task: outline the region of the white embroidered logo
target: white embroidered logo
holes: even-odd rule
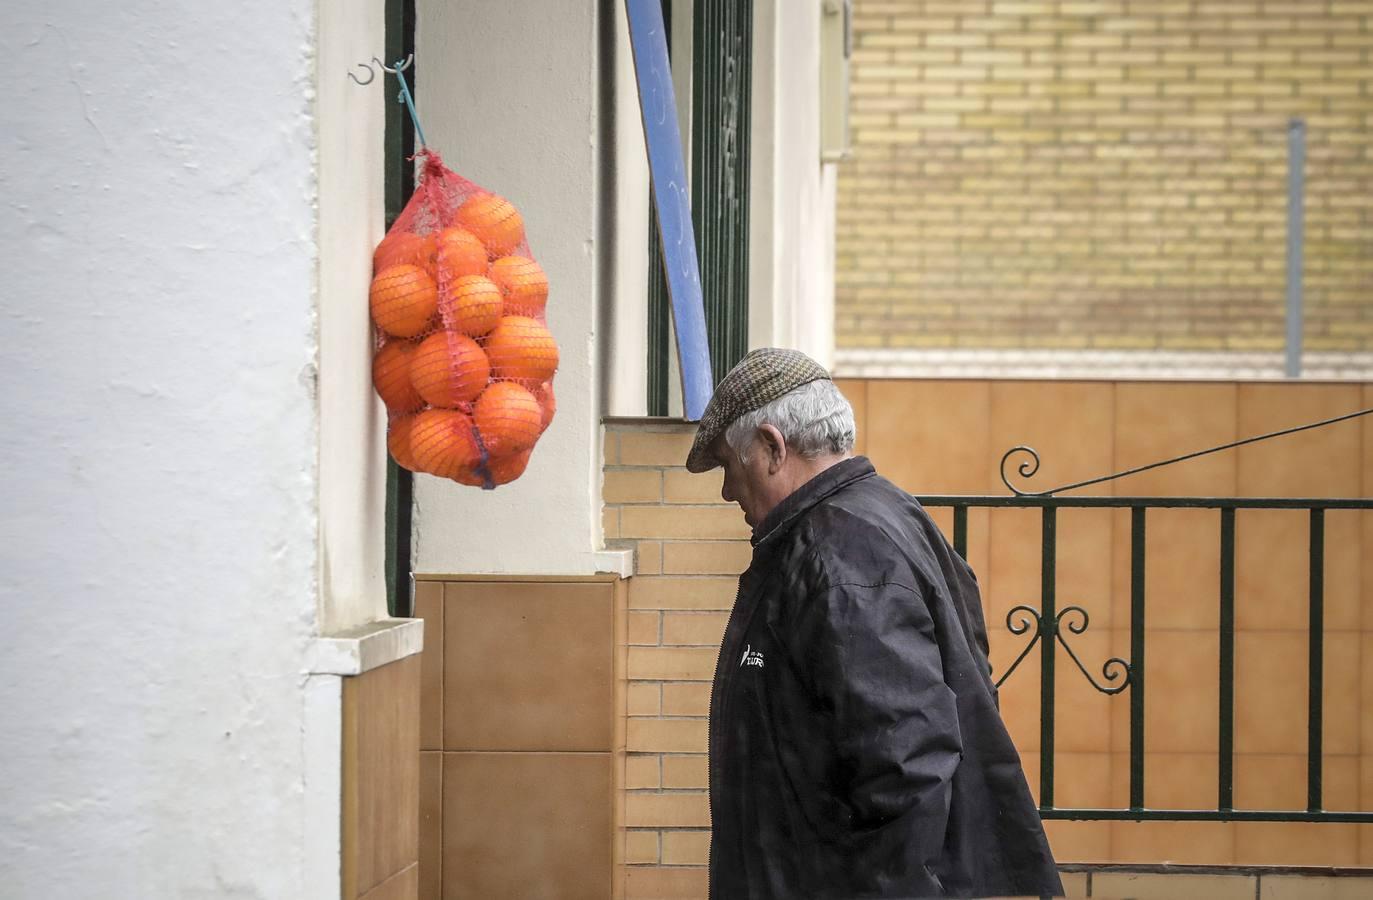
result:
[[[751,666],[760,668],[764,668],[764,657],[762,651],[752,651],[751,645],[747,645],[739,663],[740,667]]]

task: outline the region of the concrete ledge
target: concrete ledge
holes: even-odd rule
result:
[[[387,664],[421,652],[423,648],[424,622],[420,619],[388,618],[356,627],[335,635],[323,636],[313,640],[307,654],[307,670],[309,674],[323,674],[347,676],[358,675]]]
[[[1009,378],[1107,380],[1285,380],[1283,352],[1221,352],[1145,350],[841,348],[836,351],[835,378]],[[1373,353],[1310,352],[1303,355],[1301,380],[1373,380]]]

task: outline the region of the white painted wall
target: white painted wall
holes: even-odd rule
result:
[[[350,71],[366,77],[355,65],[384,52],[384,3],[319,3],[318,122],[319,443],[319,499],[320,631],[328,635],[387,615],[385,573],[386,413],[370,382],[373,335],[368,309],[372,250],[384,234],[384,168],[385,102],[395,99],[396,81],[388,76],[361,87],[347,76]]]
[[[598,220],[599,142],[598,4],[517,0],[477,5],[420,0],[417,4],[418,101],[425,135],[450,166],[473,181],[512,200],[523,213],[531,248],[550,278],[549,325],[560,346],[561,364],[555,381],[558,415],[542,438],[523,477],[490,493],[426,475],[416,475],[414,532],[415,572],[430,574],[481,573],[591,573],[600,566],[600,474],[597,259],[604,233]]]
[[[351,507],[371,513],[366,488],[334,494],[316,472],[374,477],[363,448],[320,460],[316,415],[316,292],[329,310],[352,290],[359,264],[342,259],[375,237],[373,193],[336,203],[355,164],[365,171],[370,148],[315,147],[315,64],[338,64],[327,52],[316,58],[315,4],[306,0],[254,0],[228,5],[27,1],[1,6],[0,143],[0,240],[5,256],[0,357],[0,454],[6,472],[0,515],[0,601],[8,631],[0,666],[0,892],[9,897],[302,897],[320,885],[307,874],[308,793],[323,794],[311,779],[337,777],[336,740],[303,737],[306,653],[316,629],[321,544],[342,555],[366,544],[320,523]],[[374,596],[373,548],[349,571],[324,567],[339,594]],[[316,150],[333,186],[320,211],[363,218],[342,231],[316,224]],[[328,336],[357,353],[356,316]],[[341,268],[318,283],[317,239]],[[358,398],[354,377],[335,399],[345,405]],[[357,114],[366,116],[375,97],[356,94]]]
[[[832,369],[834,354],[834,244],[836,165],[820,162],[820,3],[788,0],[759,0],[755,6],[754,100],[751,217],[750,346],[782,346],[800,349]]]

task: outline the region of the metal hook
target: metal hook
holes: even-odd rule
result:
[[[356,67],[365,70],[368,76],[366,80],[362,80],[352,71],[348,72],[348,77],[355,81],[358,85],[369,85],[375,78],[375,72],[369,64],[363,63],[357,63]]]
[[[371,60],[388,73],[393,74],[407,70],[413,64],[413,53],[408,55],[405,61],[393,68],[386,66],[381,60],[374,56]]]
[[[371,83],[375,78],[376,73],[373,64],[390,74],[396,74],[410,68],[413,63],[413,53],[407,56],[406,60],[395,67],[389,67],[377,57],[373,57],[370,63],[356,63],[356,67],[365,71],[368,77],[364,80],[351,71],[347,75],[356,83],[364,86]]]

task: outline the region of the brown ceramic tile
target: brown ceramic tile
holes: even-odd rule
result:
[[[418,860],[420,778],[419,715],[421,656],[412,656],[343,680],[343,851],[344,896],[359,896]]]
[[[666,865],[706,865],[708,861],[710,835],[709,831],[663,831],[662,862]]]
[[[1117,384],[1116,391],[1113,471],[1122,471],[1234,441],[1236,437],[1237,391],[1234,385],[1220,384],[1143,382]],[[1233,450],[1223,452],[1134,475],[1113,482],[1116,496],[1234,496],[1236,481],[1236,458]]]
[[[1145,753],[1144,764],[1145,806],[1157,809],[1214,809],[1217,801],[1218,759],[1216,753],[1153,753]],[[1128,753],[1112,754],[1112,780],[1111,805],[1117,807],[1129,807],[1131,782],[1130,757]]]
[[[1236,627],[1240,629],[1303,629],[1308,626],[1310,602],[1310,513],[1303,510],[1240,510],[1236,517]],[[1358,630],[1360,618],[1360,532],[1357,514],[1347,511],[1330,511],[1325,514],[1323,613],[1327,629]]]
[[[1100,692],[1088,679],[1087,674],[1098,683],[1108,685],[1103,668],[1111,657],[1113,644],[1110,632],[1089,629],[1080,635],[1072,634],[1068,626],[1082,621],[1080,616],[1068,612],[1060,621],[1066,643],[1060,642],[1055,651],[1055,746],[1061,752],[1107,752],[1111,746],[1111,709],[1127,702],[1124,695],[1110,695]],[[1069,647],[1088,671],[1085,676],[1067,653]],[[1120,667],[1114,666],[1110,671],[1121,672]]]
[[[625,873],[625,900],[703,900],[708,892],[706,867],[629,867]]]
[[[1361,725],[1361,752],[1367,754],[1373,753],[1373,634],[1366,632],[1360,636],[1361,651],[1360,655],[1361,679],[1360,697],[1361,703],[1361,714],[1359,718]],[[1373,804],[1373,791],[1365,798],[1368,803]]]
[[[416,863],[396,873],[360,897],[360,900],[412,900],[417,897],[422,897],[420,881],[420,868]]]
[[[1218,687],[1219,641],[1215,632],[1145,630],[1145,747],[1147,752],[1178,752],[1215,753],[1218,747]],[[1112,706],[1112,748],[1120,753],[1130,748],[1130,693],[1128,689],[1117,696]],[[1129,631],[1117,630],[1113,633],[1114,656],[1131,661],[1131,642]]]
[[[444,897],[525,897],[544,896],[604,898],[610,895],[612,874],[611,753],[444,753]]]
[[[1045,822],[1045,829],[1055,860],[1059,863],[1095,863],[1110,860],[1110,834],[1109,823],[1092,821],[1084,822],[1058,820]]]
[[[1033,447],[1040,459],[1038,470],[1029,478],[1019,476],[1019,464],[1033,458],[1023,453],[1008,458],[1005,474],[1015,488],[1025,491],[1040,491],[1112,473],[1114,389],[1109,382],[1068,382],[1047,380],[998,382],[991,383],[991,420],[988,482],[997,493],[1004,493],[999,464],[1003,454],[1017,446]],[[1110,482],[1077,492],[1093,495],[1112,494]]]
[[[1234,766],[1235,777],[1234,796],[1236,808],[1268,810],[1304,810],[1307,806],[1307,759],[1305,755],[1276,754],[1238,754]],[[1322,761],[1322,795],[1324,808],[1331,810],[1359,810],[1359,760],[1357,756],[1325,756]]]
[[[854,453],[858,455],[866,455],[867,423],[867,381],[862,379],[836,379],[835,384],[849,402],[853,409],[856,428],[856,437]]]
[[[1234,861],[1234,824],[1209,822],[1111,822],[1111,848],[1114,861],[1122,863],[1209,865],[1228,865]],[[1103,895],[1094,884],[1094,895]],[[1110,893],[1104,896],[1129,896]]]
[[[1247,875],[1220,875],[1099,872],[1092,876],[1092,896],[1104,898],[1129,898],[1133,900],[1174,900],[1182,897],[1209,900],[1254,900],[1256,892],[1256,877]]]
[[[1214,631],[1219,627],[1220,515],[1216,510],[1154,508],[1145,513],[1145,621],[1148,628]],[[1131,621],[1132,585],[1132,519],[1128,510],[1113,511],[1113,621],[1121,628],[1128,628]]]
[[[1265,875],[1261,876],[1260,900],[1365,900],[1373,895],[1373,876],[1353,876],[1325,877],[1314,875]]]
[[[991,391],[988,382],[877,380],[868,382],[867,394],[868,422],[867,454],[881,473],[906,490],[916,494],[953,493],[988,493],[992,487],[988,480],[992,450],[990,445]]]
[[[442,748],[443,722],[443,661],[444,657],[443,598],[444,584],[440,582],[420,581],[415,584],[414,607],[415,616],[424,620],[424,647],[421,659],[420,736],[422,750],[437,750]]]
[[[1014,660],[1029,641],[1031,631],[1019,637],[1004,633],[991,638],[993,678],[1005,680],[999,690],[999,703],[1001,716],[1017,748],[1022,754],[1037,751],[1040,745],[1040,676],[1039,645],[1035,644],[1013,672],[1007,673]]]
[[[610,750],[613,740],[613,614],[614,588],[610,584],[515,582],[466,582],[447,585],[445,609],[445,749],[453,750]]]
[[[1330,497],[1354,496],[1361,486],[1361,438],[1358,424],[1342,423],[1242,447],[1239,451],[1238,485],[1241,496]],[[1239,386],[1238,419],[1239,437],[1247,437],[1304,424],[1358,410],[1362,399],[1358,385],[1307,384],[1246,384]]]
[[[420,753],[419,842],[418,846],[419,878],[419,899],[424,900],[438,900],[442,894],[442,826],[443,804],[442,779],[443,759],[440,751],[425,751]]]
[[[1361,656],[1359,635],[1354,633],[1338,633],[1327,631],[1324,638],[1323,731],[1323,753],[1344,755],[1360,753],[1360,735],[1363,704],[1360,692],[1360,679]]]
[[[1241,865],[1315,866],[1349,867],[1357,865],[1359,837],[1356,826],[1325,823],[1246,823],[1235,823],[1236,845],[1235,863]]]
[[[1239,632],[1235,640],[1235,748],[1238,753],[1303,753],[1307,744],[1307,638],[1303,632]]]

